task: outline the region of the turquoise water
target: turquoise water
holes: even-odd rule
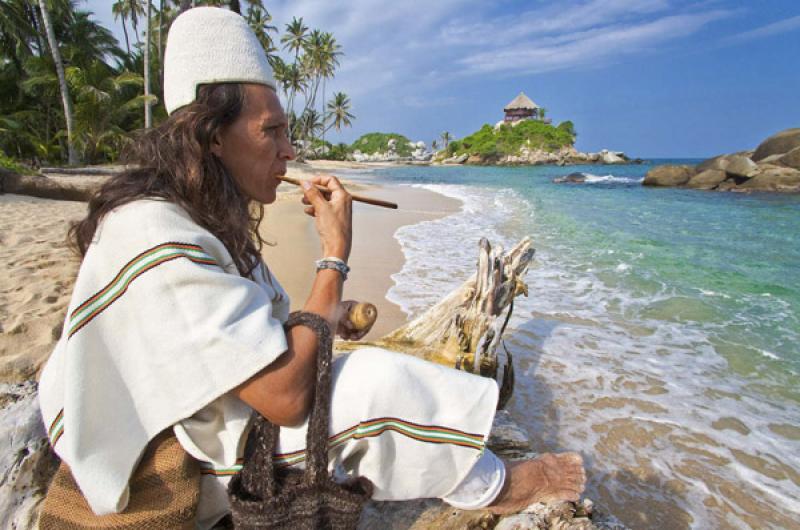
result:
[[[592,480],[588,492],[633,527],[682,528],[686,527],[779,528],[800,523],[800,196],[722,193],[642,187],[640,181],[653,165],[494,168],[476,167],[401,167],[375,171],[376,179],[426,187],[464,201],[463,211],[447,218],[402,228],[396,235],[408,259],[389,296],[411,314],[424,309],[471,274],[479,236],[508,247],[527,234],[533,237],[537,260],[526,278],[532,295],[518,304],[507,336],[521,374],[510,411],[530,430],[539,450],[578,449],[586,455]],[[591,175],[586,184],[553,184],[552,178],[577,171]]]

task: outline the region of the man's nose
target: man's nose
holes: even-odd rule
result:
[[[282,159],[289,160],[294,160],[296,156],[291,140],[288,134],[284,135],[281,142],[280,141],[279,150],[279,155]]]

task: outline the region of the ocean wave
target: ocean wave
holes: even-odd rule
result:
[[[641,184],[644,179],[642,178],[636,178],[620,177],[609,174],[607,175],[600,176],[588,173],[583,173],[586,179],[584,183],[591,184],[607,183],[626,184]]]

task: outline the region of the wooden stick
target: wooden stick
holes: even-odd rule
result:
[[[394,203],[377,199],[351,194],[352,200],[364,203],[392,209],[398,209],[398,205]],[[301,181],[290,177],[278,175],[277,178],[282,181],[299,186],[301,186]],[[331,190],[321,185],[315,185],[319,191],[326,194],[330,194]]]

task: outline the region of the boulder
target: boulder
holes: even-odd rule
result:
[[[762,160],[771,155],[787,153],[800,146],[800,128],[792,128],[780,132],[768,138],[759,145],[752,156],[752,160],[757,162]]]
[[[735,179],[729,178],[718,185],[715,189],[715,191],[731,191],[737,188]]]
[[[723,169],[730,175],[736,177],[750,178],[758,172],[758,168],[757,164],[747,157],[739,155],[733,155],[726,158],[727,163]]]
[[[618,153],[603,150],[600,159],[603,164],[620,164],[625,162],[625,159],[621,157]]]
[[[776,155],[771,155],[765,158],[758,161],[758,165],[767,164],[771,164],[780,165],[779,160],[786,154],[774,154]]]
[[[708,159],[694,167],[698,173],[701,172],[712,169],[717,170],[725,170],[728,163],[728,155],[721,155]]]
[[[643,185],[650,186],[681,186],[687,183],[696,172],[692,167],[683,165],[665,165],[656,167],[650,170],[644,178]]]
[[[753,177],[737,187],[739,189],[755,191],[771,191],[794,192],[800,192],[800,171],[792,168],[770,166],[762,169]]]
[[[484,159],[480,156],[482,155],[474,154],[468,157],[466,161],[467,164],[482,164]]]
[[[791,151],[786,154],[781,156],[778,161],[781,164],[790,168],[796,169],[800,170],[800,146]]]
[[[584,183],[586,180],[586,175],[579,172],[575,172],[565,176],[558,177],[553,180],[554,183]]]
[[[469,156],[468,154],[464,154],[460,155],[448,158],[442,161],[443,164],[462,164],[466,162],[468,160]]]
[[[726,180],[728,174],[724,171],[719,169],[708,169],[697,174],[690,179],[686,185],[690,188],[710,190],[715,188],[724,181]]]

